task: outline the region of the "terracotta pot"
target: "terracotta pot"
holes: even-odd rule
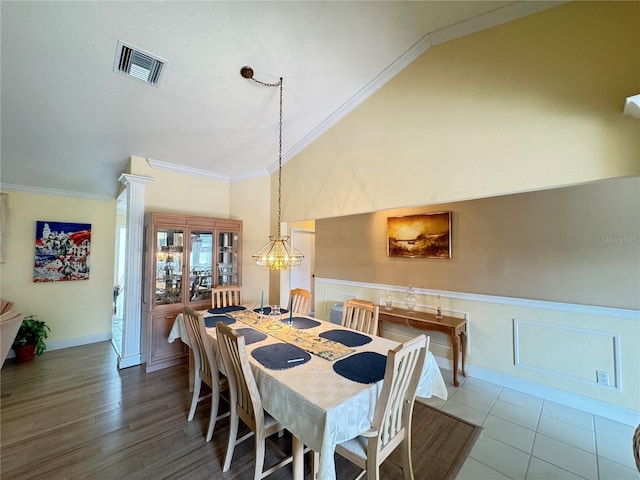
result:
[[[35,353],[36,345],[25,345],[23,346],[15,346],[14,348],[16,355],[16,360],[18,363],[22,363],[30,361],[35,357]]]

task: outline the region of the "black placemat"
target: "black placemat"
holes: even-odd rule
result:
[[[242,328],[234,330],[245,337],[245,345],[249,345],[251,344],[260,342],[267,338],[267,335],[261,332],[251,328]]]
[[[261,312],[265,315],[270,315],[271,313],[271,307],[267,306],[266,306],[264,307],[263,308],[263,312]],[[281,308],[280,309],[281,314],[284,314],[289,312],[287,309]],[[260,307],[256,308],[253,311],[257,313],[260,313]]]
[[[250,353],[257,361],[267,368],[274,370],[281,370],[291,368],[308,362],[311,358],[310,354],[296,346],[286,343],[279,343],[256,348]]]
[[[242,306],[237,305],[233,306],[230,306],[214,308],[208,310],[209,313],[214,314],[223,314],[236,311],[245,310],[246,310],[246,307]]]
[[[336,330],[330,330],[319,334],[320,337],[337,342],[349,347],[355,347],[367,344],[372,341],[371,337],[357,332],[347,331],[349,330],[334,329]]]
[[[309,329],[320,325],[320,322],[316,320],[303,317],[297,317],[293,316],[292,319],[292,327],[298,329]],[[280,321],[288,325],[289,321],[289,317],[285,317]]]
[[[333,368],[336,373],[348,379],[359,383],[368,384],[376,383],[384,378],[387,356],[374,352],[361,352],[350,356],[334,363]]]
[[[213,315],[204,318],[205,326],[209,328],[212,328],[216,326],[217,322],[221,321],[226,325],[234,324],[236,320],[232,317],[225,315]]]

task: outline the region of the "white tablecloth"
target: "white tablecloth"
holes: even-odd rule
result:
[[[332,362],[311,354],[310,362],[284,370],[270,370],[264,367],[251,356],[251,351],[255,348],[281,341],[268,335],[264,341],[247,346],[248,354],[265,409],[288,430],[295,435],[307,446],[320,453],[318,480],[332,480],[336,478],[334,459],[335,445],[355,437],[369,428],[375,409],[376,401],[382,386],[382,380],[376,384],[361,384],[347,379],[334,372]],[[437,396],[446,400],[447,389],[433,355],[428,352],[417,393],[421,397]],[[387,354],[389,350],[397,346],[398,342],[374,336],[371,342],[355,348],[355,352],[370,351]],[[178,315],[169,337],[170,343],[179,338],[185,343],[189,343],[182,315]],[[320,326],[314,327],[313,332],[317,333],[342,327],[332,323],[320,321]],[[238,321],[231,328],[242,328],[248,326]],[[215,340],[215,327],[207,331]]]

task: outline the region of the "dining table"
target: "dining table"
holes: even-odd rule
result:
[[[387,351],[400,345],[397,341],[352,330],[337,324],[307,316],[291,313],[284,309],[272,312],[270,307],[245,305],[198,311],[203,315],[207,331],[217,356],[216,323],[221,321],[244,335],[247,353],[265,410],[293,435],[293,479],[303,479],[303,445],[318,453],[317,480],[336,480],[336,474],[334,458],[335,446],[358,436],[370,427],[377,399],[382,388]],[[448,395],[445,383],[433,355],[428,351],[417,391],[418,398],[436,396],[446,400]],[[184,319],[181,313],[176,319],[168,338],[169,343],[179,339],[189,345]]]

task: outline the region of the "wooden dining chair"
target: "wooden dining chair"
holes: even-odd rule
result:
[[[25,314],[9,310],[3,313],[0,317],[0,343],[1,347],[0,354],[2,358],[2,363],[0,363],[0,367],[3,365],[10,350],[20,327],[25,316]]]
[[[310,306],[310,293],[307,289],[297,288],[291,290],[288,304],[290,309],[295,313],[305,315],[309,315],[311,309]]]
[[[241,305],[241,286],[220,286],[212,289],[212,308],[217,308],[229,306]]]
[[[293,457],[289,456],[264,471],[265,449],[265,442],[268,437],[283,430],[282,426],[263,409],[262,402],[247,356],[244,336],[239,334],[221,322],[217,322],[217,339],[224,366],[228,376],[230,388],[230,417],[229,436],[226,454],[223,467],[223,472],[227,472],[230,466],[235,446],[255,433],[255,449],[254,480],[261,479],[292,462]],[[251,431],[239,439],[236,438],[240,419]]]
[[[429,338],[422,334],[388,352],[382,390],[376,404],[373,420],[370,428],[354,439],[337,445],[336,452],[364,470],[357,478],[362,478],[366,473],[368,480],[379,480],[379,467],[384,461],[397,447],[401,446],[402,467],[405,480],[414,480],[411,455],[411,422],[416,393],[429,345]]]
[[[341,324],[346,327],[373,335],[377,335],[378,327],[379,306],[369,301],[357,299],[351,299],[344,302],[342,318]]]
[[[211,396],[211,409],[209,423],[206,438],[207,443],[211,440],[217,420],[229,416],[229,412],[218,416],[220,398],[224,398],[221,393],[230,389],[228,379],[220,374],[212,343],[207,334],[203,315],[199,314],[189,307],[185,306],[183,310],[184,319],[193,354],[193,392],[191,404],[188,416],[188,422],[193,419],[199,402]],[[211,388],[211,394],[201,395],[201,388],[203,382]]]

